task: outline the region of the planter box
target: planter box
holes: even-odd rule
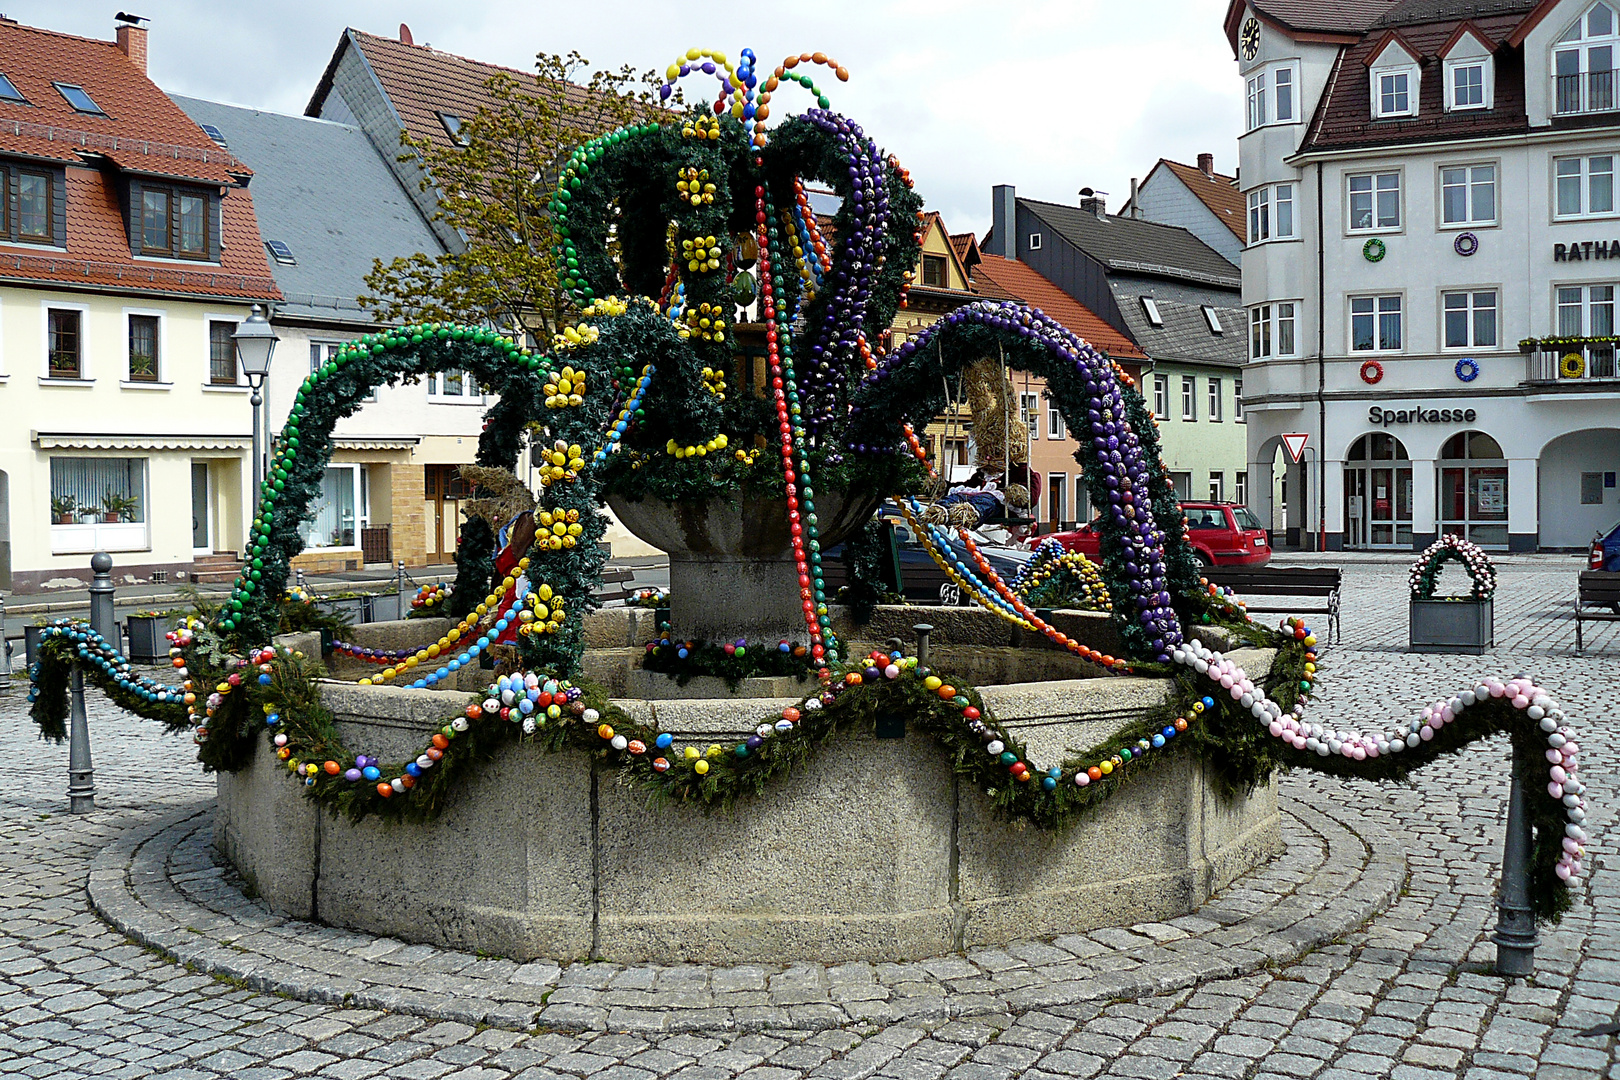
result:
[[[1491,600],[1411,600],[1410,605],[1409,628],[1409,652],[1436,653],[1482,654],[1494,644],[1493,604]]]
[[[362,622],[365,608],[366,597],[349,597],[345,598],[320,600],[316,604],[320,610],[333,614],[342,616],[354,623]]]
[[[136,663],[160,663],[167,660],[169,646],[165,634],[166,618],[132,615],[127,618],[128,646],[127,658]]]
[[[367,598],[364,622],[376,622],[395,621],[405,617],[401,610],[409,612],[408,602],[403,603],[397,593],[384,593]]]

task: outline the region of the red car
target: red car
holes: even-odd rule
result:
[[[1205,566],[1263,566],[1270,561],[1271,554],[1266,531],[1255,516],[1242,505],[1207,502],[1185,502],[1180,504],[1188,519],[1188,534],[1197,558]],[[1100,556],[1100,535],[1088,524],[1071,531],[1051,534],[1050,538],[1058,540],[1067,550],[1076,551],[1094,559]]]

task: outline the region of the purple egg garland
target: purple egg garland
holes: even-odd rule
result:
[[[1169,594],[1164,535],[1152,514],[1148,463],[1137,433],[1129,423],[1122,389],[1108,359],[1040,310],[1010,302],[979,301],[956,309],[880,360],[858,389],[868,392],[902,369],[916,366],[915,354],[927,354],[974,325],[1010,335],[1015,342],[1043,347],[1057,362],[1072,364],[1085,389],[1089,438],[1080,438],[1086,469],[1103,469],[1107,499],[1105,532],[1114,532],[1123,547],[1128,597],[1115,599],[1116,616],[1140,629],[1140,650],[1166,663],[1184,636]],[[858,442],[851,449],[873,449]]]

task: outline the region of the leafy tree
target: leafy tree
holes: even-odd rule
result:
[[[584,76],[589,62],[574,51],[565,56],[539,53],[533,76],[496,75],[484,84],[494,103],[463,119],[455,145],[401,133],[402,161],[417,160],[424,170],[423,189],[438,193],[436,219],[448,223],[465,240],[464,250],[434,255],[423,253],[377,262],[365,281],[370,292],[359,300],[385,321],[456,321],[493,324],[544,341],[572,307],[559,285],[554,259],[554,234],[547,206],[561,166],[576,146],[608,130],[645,121],[662,109],[656,92],[660,79],[654,71],[637,75],[629,65]]]

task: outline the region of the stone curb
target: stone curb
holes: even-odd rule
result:
[[[142,824],[119,835],[91,863],[87,890],[93,909],[127,937],[197,971],[309,1002],[367,1008],[502,1028],[655,1032],[820,1030],[864,1022],[937,1021],[1166,993],[1213,979],[1241,977],[1267,965],[1285,965],[1361,926],[1394,903],[1407,878],[1406,857],[1381,834],[1364,835],[1328,810],[1295,802],[1283,811],[1291,835],[1305,840],[1183,919],[1058,940],[1068,947],[1034,941],[907,964],[706,968],[691,965],[515,964],[283,919],[236,892],[212,861],[210,807],[194,806]],[[844,978],[852,970],[891,976],[888,982]],[[395,954],[411,956],[389,969],[371,961]],[[378,970],[395,972],[394,982],[359,977]],[[479,965],[493,969],[488,977],[462,973]]]

